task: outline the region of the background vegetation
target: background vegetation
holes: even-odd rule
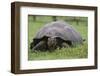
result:
[[[87,17],[73,17],[65,16],[67,17],[63,16],[38,16],[34,15],[33,17],[33,15],[29,15],[28,18],[28,49],[29,47],[28,52],[28,60],[45,60],[60,59],[74,59],[79,58],[77,59],[82,58],[86,58],[88,53],[88,43],[87,45],[88,39],[87,35],[88,33],[88,24]],[[53,52],[47,52],[49,51],[45,52],[35,52],[37,53],[30,52],[33,50],[30,50],[30,44],[32,41],[32,40],[36,34],[38,30],[42,27],[47,23],[54,21],[58,21],[56,20],[62,20],[67,22],[73,26],[71,27],[73,27],[80,33],[83,38],[84,39],[86,40],[83,45],[79,45],[76,47],[70,48],[72,47],[68,48],[57,49]]]

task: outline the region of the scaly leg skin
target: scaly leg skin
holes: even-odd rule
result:
[[[34,46],[32,50],[33,52],[37,50],[43,50],[43,49],[45,45],[45,41],[41,41],[35,46]]]
[[[63,48],[69,48],[69,45],[67,43],[63,42],[62,45]]]

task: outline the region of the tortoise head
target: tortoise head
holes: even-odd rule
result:
[[[49,49],[55,49],[57,46],[57,41],[56,37],[49,37],[48,40],[47,44]]]

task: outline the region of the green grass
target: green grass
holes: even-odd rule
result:
[[[88,50],[88,46],[87,41],[88,43],[87,39],[88,41],[87,36],[87,31],[88,33],[87,26],[87,22],[79,22],[78,26],[77,23],[75,21],[71,22],[70,20],[69,24],[74,25],[71,27],[74,27],[81,35],[85,40],[86,38],[86,40],[83,45],[79,45],[75,47],[71,47],[67,48],[57,49],[52,52],[47,52],[49,51],[45,52],[37,52],[33,53],[32,50],[28,49],[28,60],[46,60],[61,59],[76,59],[83,58],[87,58]],[[29,47],[28,45],[29,48],[31,41],[32,43],[32,40],[36,34],[38,30],[46,24],[46,22],[41,21],[43,22],[37,20],[36,22],[35,20],[35,22],[30,19],[29,18],[28,28],[29,32],[28,30],[28,43]],[[43,18],[46,20],[49,18],[47,17]]]
[[[61,50],[57,49],[53,52],[47,52],[49,51],[45,52],[39,52],[31,53],[33,52],[29,51],[29,60],[42,60],[46,59],[44,60],[49,59],[71,59],[82,58],[86,58],[87,56],[87,45],[84,44],[83,46],[79,46],[71,48],[66,48],[68,49],[64,48],[60,49]],[[83,50],[83,48],[84,48],[84,49]]]

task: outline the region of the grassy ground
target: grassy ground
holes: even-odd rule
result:
[[[45,52],[38,52],[34,53],[30,52],[33,50],[28,49],[28,53],[29,51],[28,56],[28,60],[45,60],[60,59],[74,59],[79,58],[77,59],[82,58],[86,58],[88,53],[87,50],[88,50],[87,47],[88,47],[87,42],[87,23],[85,22],[79,22],[77,26],[77,23],[75,21],[71,22],[70,20],[69,24],[73,25],[74,28],[79,31],[83,38],[86,39],[86,40],[83,45],[78,45],[77,47],[69,48],[56,49],[54,52],[47,52],[49,51]],[[32,40],[34,37],[36,33],[40,28],[44,26],[44,24],[47,24],[45,22],[37,21],[39,20],[35,21],[32,21],[30,17],[28,25],[29,26],[28,29],[29,30],[28,33],[28,45],[31,45],[29,44],[33,41]],[[47,19],[45,18],[44,20],[47,20],[48,18]]]

